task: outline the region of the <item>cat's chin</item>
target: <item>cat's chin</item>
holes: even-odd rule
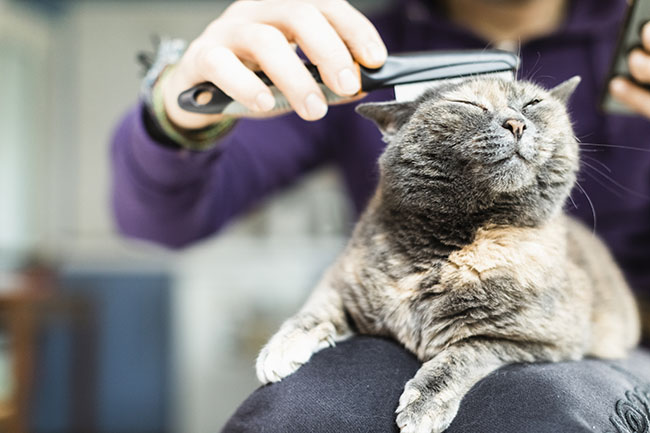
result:
[[[534,172],[529,162],[517,154],[515,154],[510,157],[501,161],[491,169],[488,180],[490,189],[497,193],[512,193],[522,189],[532,184],[536,178]]]

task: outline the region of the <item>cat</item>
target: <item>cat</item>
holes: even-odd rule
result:
[[[380,177],[378,188],[356,226],[347,247],[327,271],[302,309],[285,323],[261,351],[256,364],[258,378],[264,383],[279,381],[308,361],[312,354],[356,332],[394,338],[424,363],[414,377],[407,382],[396,411],[396,422],[402,433],[435,433],[445,431],[455,416],[463,396],[473,385],[493,371],[509,363],[578,360],[585,356],[620,358],[639,341],[639,318],[634,298],[606,247],[586,227],[562,213],[562,208],[576,180],[579,164],[579,144],[574,136],[566,104],[581,79],[576,76],[547,91],[534,83],[483,77],[437,87],[411,102],[368,103],[357,106],[357,112],[377,123],[387,145],[379,161]]]

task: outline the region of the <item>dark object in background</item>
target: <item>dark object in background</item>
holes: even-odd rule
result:
[[[608,88],[609,83],[615,76],[622,76],[636,82],[633,77],[631,77],[628,65],[628,56],[633,49],[642,46],[641,37],[642,28],[645,23],[650,22],[650,0],[631,0],[632,4],[629,7],[623,26],[620,31],[617,47],[613,58],[608,78],[605,82],[606,86],[601,99],[601,106],[604,111],[612,113],[623,114],[634,114],[631,109],[615,100],[609,93]],[[650,86],[639,83],[635,83],[637,84],[650,90]]]

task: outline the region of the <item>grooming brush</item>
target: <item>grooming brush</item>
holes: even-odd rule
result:
[[[514,80],[519,58],[514,54],[506,51],[492,50],[470,51],[453,51],[424,52],[394,55],[389,55],[385,64],[378,69],[359,68],[362,89],[356,95],[345,97],[337,95],[324,85],[316,66],[306,61],[305,66],[319,85],[324,94],[329,105],[352,102],[363,98],[367,93],[377,89],[394,88],[396,101],[414,100],[427,89],[445,83],[488,74],[508,80]],[[241,104],[231,98],[210,82],[201,83],[181,93],[178,99],[179,106],[190,112],[209,114],[221,114],[231,117],[269,117],[285,113],[293,110],[288,101],[263,71],[255,73],[271,89],[277,105],[270,111],[260,113],[251,111]]]

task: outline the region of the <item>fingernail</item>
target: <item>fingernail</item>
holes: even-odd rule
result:
[[[322,118],[327,112],[328,107],[316,93],[310,93],[305,100],[305,107],[307,112],[311,118],[316,119]]]
[[[256,100],[256,104],[260,111],[270,111],[275,105],[275,100],[273,96],[265,92],[262,92],[257,95]]]
[[[615,78],[609,83],[610,92],[615,95],[619,95],[625,92],[626,88],[626,83],[623,79],[619,78]]]
[[[355,75],[351,69],[346,68],[339,72],[338,77],[338,82],[341,89],[344,93],[351,95],[357,93],[360,89],[360,84],[359,80]]]
[[[386,59],[387,55],[386,49],[383,45],[376,43],[370,43],[365,49],[368,60],[374,65],[379,65],[384,63]]]

